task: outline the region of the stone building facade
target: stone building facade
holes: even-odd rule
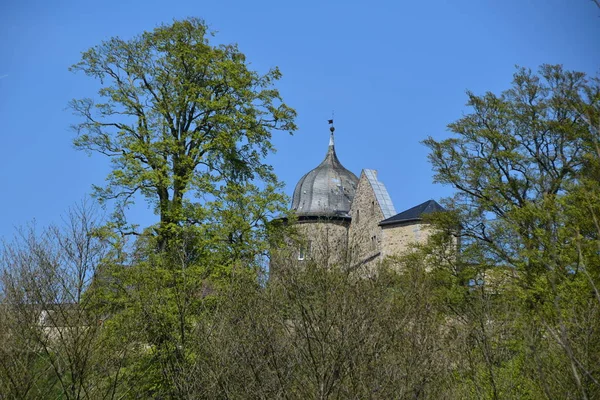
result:
[[[291,208],[296,217],[294,224],[297,235],[294,240],[290,240],[286,248],[273,255],[272,267],[277,268],[284,265],[293,265],[305,263],[311,260],[327,266],[340,265],[352,268],[364,267],[371,268],[386,257],[402,254],[414,243],[424,243],[432,231],[423,220],[423,214],[444,210],[436,201],[430,200],[402,212],[397,213],[385,186],[378,178],[375,170],[363,169],[359,177],[343,167],[336,154],[334,140],[334,129],[332,125],[328,149],[324,160],[300,179],[295,188]]]

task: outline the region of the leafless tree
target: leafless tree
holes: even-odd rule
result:
[[[102,330],[104,316],[97,312],[97,298],[93,289],[95,278],[109,255],[110,246],[100,232],[101,221],[90,204],[85,202],[70,209],[62,223],[37,232],[34,225],[20,230],[14,241],[3,245],[0,261],[0,327],[0,398],[37,398],[94,399],[114,397],[119,378],[120,363],[123,359],[124,350],[111,348]]]

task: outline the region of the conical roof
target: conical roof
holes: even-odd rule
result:
[[[341,164],[336,154],[332,128],[328,150],[324,160],[314,169],[303,176],[297,184],[292,198],[292,208],[298,216],[348,217],[352,201],[355,195],[358,178]]]

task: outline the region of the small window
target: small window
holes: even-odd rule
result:
[[[360,217],[360,210],[358,210],[356,211],[356,215],[355,222],[358,223],[359,223]]]
[[[373,250],[373,251],[377,249],[377,238],[376,236],[372,236],[371,239],[371,250]]]
[[[306,256],[306,249],[304,245],[301,245],[299,249],[298,258],[298,260],[304,260]]]
[[[375,212],[374,213],[375,209],[375,201],[372,201],[370,207],[370,212],[371,216],[373,216]]]
[[[302,244],[299,249],[298,258],[298,260],[304,260],[310,255],[311,249],[311,241],[307,241],[306,244]]]

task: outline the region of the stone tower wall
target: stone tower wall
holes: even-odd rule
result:
[[[299,267],[308,262],[315,262],[323,266],[343,266],[347,262],[348,234],[349,221],[330,218],[321,218],[319,219],[303,220],[297,221],[294,225],[295,232],[294,237],[287,239],[287,246],[280,249],[272,249],[271,270],[275,272],[278,268],[293,267]]]
[[[352,265],[357,265],[377,257],[381,250],[381,228],[378,224],[384,217],[383,213],[379,205],[371,185],[363,172],[360,177],[355,196],[352,203],[351,212],[352,222],[349,229],[349,250]]]
[[[300,235],[306,241],[305,245],[307,258],[320,264],[329,266],[345,264],[347,257],[346,250],[348,246],[348,229],[349,223],[345,221],[340,221],[323,219],[316,221],[306,221],[298,223],[297,228]],[[298,254],[295,258],[298,259]]]

